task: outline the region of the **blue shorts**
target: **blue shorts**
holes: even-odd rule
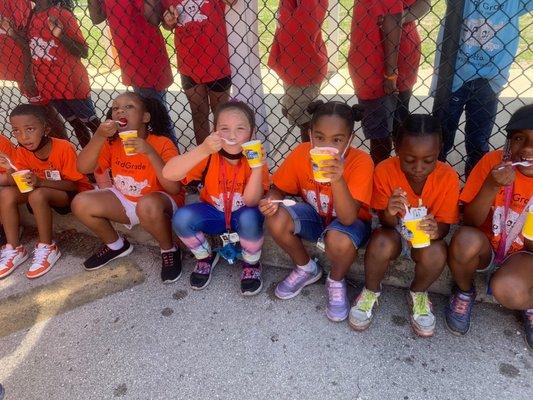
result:
[[[325,221],[312,206],[307,203],[299,203],[289,207],[282,206],[289,214],[293,221],[295,229],[294,234],[307,241],[316,242],[321,238],[323,239],[326,233],[332,230],[341,232],[345,234],[350,238],[356,249],[358,249],[366,244],[370,236],[371,230],[371,221],[356,220],[355,223],[349,226],[345,226],[335,219],[327,226],[325,226]]]
[[[70,121],[75,119],[79,119],[84,122],[90,121],[91,119],[96,118],[96,113],[94,104],[90,97],[86,99],[63,99],[59,100],[57,99],[50,102],[57,111],[62,115],[65,120]]]

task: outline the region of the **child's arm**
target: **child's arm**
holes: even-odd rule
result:
[[[144,0],[144,16],[147,21],[154,26],[158,27],[161,22],[161,17],[162,13],[160,0]]]
[[[263,167],[253,168],[249,180],[244,189],[243,198],[245,205],[249,207],[253,207],[257,206],[264,194],[263,181]]]
[[[384,72],[386,76],[392,78],[384,80],[384,89],[386,94],[390,94],[398,92],[396,84],[396,79],[392,79],[397,73],[397,64],[402,28],[402,20],[403,14],[399,13],[397,14],[388,14],[384,15],[381,28],[383,37],[382,41],[384,50],[385,59]]]
[[[396,188],[393,192],[390,198],[386,209],[382,210],[378,212],[379,218],[382,225],[390,228],[394,228],[398,225],[399,219],[406,209],[408,203],[406,198],[407,194],[402,188]]]
[[[39,178],[38,176],[30,172],[26,177],[26,181],[35,188],[45,187],[67,192],[72,192],[77,191],[78,187],[78,183],[73,181],[67,180],[59,180],[59,181],[44,179]]]
[[[101,1],[103,0],[89,0],[88,3],[89,16],[93,24],[97,25],[105,21],[107,17],[105,12],[102,6],[101,5]]]
[[[417,0],[414,4],[410,6],[404,11],[403,16],[403,23],[412,22],[422,18],[426,14],[427,14],[431,7],[431,0]]]
[[[100,125],[94,135],[86,146],[82,149],[77,158],[77,168],[80,173],[84,174],[93,173],[97,166],[100,152],[107,139],[113,136],[117,130],[116,122],[111,120],[107,120]]]
[[[512,184],[515,178],[515,173],[512,167],[509,163],[497,165],[486,178],[481,188],[473,200],[464,206],[464,224],[477,227],[481,226],[486,220],[494,202],[496,196],[503,186],[507,186]],[[505,168],[498,169],[503,166]]]
[[[172,181],[180,181],[186,177],[188,172],[210,155],[218,152],[222,147],[222,140],[218,132],[214,132],[209,136],[208,136],[202,144],[187,152],[181,155],[174,157],[167,162],[162,171],[162,176],[166,179]]]
[[[419,224],[419,228],[423,231],[428,234],[431,240],[439,240],[444,238],[448,233],[450,228],[449,224],[438,222],[435,219],[433,215],[430,214],[423,218],[423,219]]]
[[[50,16],[48,19],[48,24],[53,36],[57,38],[66,48],[71,54],[77,57],[84,58],[88,58],[88,46],[84,43],[80,43],[64,34],[64,26],[62,22],[55,16]]]
[[[285,199],[286,193],[281,190],[274,185],[273,185],[265,197],[259,201],[259,209],[264,216],[268,218],[274,216],[277,212],[279,208],[279,203],[271,203],[270,200],[280,200]]]
[[[167,10],[163,11],[162,16],[162,25],[166,30],[170,30],[171,31],[177,26],[178,22],[179,14],[178,10],[175,6],[171,5]]]
[[[331,179],[331,185],[333,201],[334,202],[337,218],[341,224],[348,226],[352,225],[357,219],[361,203],[354,199],[343,176],[344,169],[344,165],[339,155],[335,155],[335,159],[323,162],[321,168],[324,172],[324,176],[325,176]]]

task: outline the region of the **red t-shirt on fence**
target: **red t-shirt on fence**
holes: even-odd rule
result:
[[[65,35],[79,43],[86,44],[77,20],[73,13],[61,7],[52,7],[35,13],[30,22],[28,31],[33,69],[37,86],[43,101],[58,99],[85,99],[89,97],[90,91],[89,77],[81,59],[71,54],[58,38],[53,36],[48,24],[48,17],[55,16],[63,25]]]
[[[144,0],[104,0],[103,7],[106,14],[113,41],[118,53],[122,77],[122,81],[125,85],[146,88],[152,88],[161,91],[169,87],[173,82],[173,78],[165,41],[159,29],[149,23],[144,17],[143,11],[144,7]]]
[[[217,80],[231,75],[231,69],[229,59],[228,42],[225,17],[225,3],[221,0],[162,0],[163,11],[167,9],[172,5],[177,6],[179,13],[178,25],[175,30],[175,45],[177,56],[177,63],[180,74],[190,77],[197,83],[205,83]]]
[[[416,0],[358,0],[354,7],[351,31],[350,48],[348,58],[349,72],[357,94],[358,98],[365,100],[376,99],[385,95],[383,87],[385,68],[383,40],[380,25],[383,15],[401,13],[409,6],[413,4]],[[411,90],[416,82],[421,52],[420,41],[415,22],[410,22],[403,25],[397,62],[398,70],[397,88],[401,91]]]
[[[0,61],[0,80],[16,81],[20,86],[24,78],[24,67],[22,61],[22,48],[0,27]],[[0,3],[0,16],[9,20],[13,23],[16,29],[24,29],[30,14],[31,8],[30,2],[26,0],[2,0]]]
[[[278,12],[278,23],[268,61],[268,66],[274,70],[286,84],[301,86],[307,86],[320,83],[324,80],[327,73],[328,56],[326,47],[322,37],[322,26],[327,10],[328,0],[281,0]]]

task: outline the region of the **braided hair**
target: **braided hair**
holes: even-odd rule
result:
[[[400,147],[403,140],[406,136],[417,137],[436,136],[438,139],[440,144],[442,145],[442,128],[438,118],[429,114],[409,114],[401,124],[397,132],[395,139],[395,144],[396,148]]]

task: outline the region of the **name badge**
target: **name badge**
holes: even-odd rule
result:
[[[47,180],[55,181],[59,181],[61,180],[61,176],[59,171],[55,170],[45,170],[45,176]]]
[[[228,244],[234,244],[239,243],[240,239],[238,234],[234,232],[230,232],[232,233],[225,233],[219,236],[222,241],[223,246],[225,246]]]
[[[316,244],[316,246],[320,251],[324,252],[326,251],[325,244],[323,238],[319,238]]]

